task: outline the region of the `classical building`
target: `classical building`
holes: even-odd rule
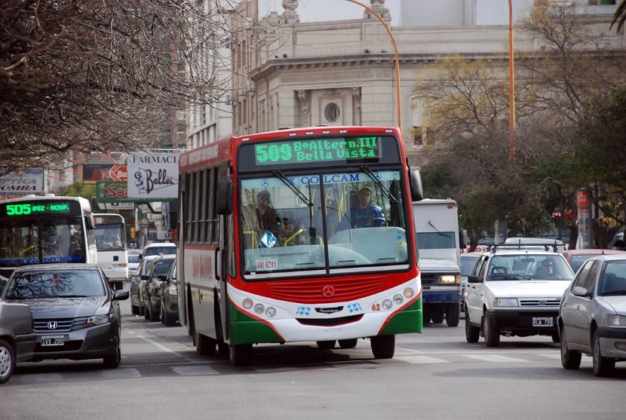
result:
[[[275,12],[259,19],[258,0],[242,0],[235,15],[233,44],[233,132],[239,134],[302,126],[337,125],[376,125],[395,126],[393,56],[388,36],[380,23],[364,13],[363,19],[307,23],[300,20],[297,0],[283,0],[283,14]],[[435,2],[405,1],[401,6],[403,23],[393,29],[400,49],[402,126],[405,137],[416,148],[420,148],[425,120],[423,105],[415,94],[418,78],[422,84],[441,76],[433,63],[447,56],[463,56],[467,58],[485,58],[502,68],[503,82],[507,63],[507,26],[505,20],[497,25],[480,25],[480,21],[503,20],[502,13],[487,8],[491,0],[439,0]],[[615,10],[615,2],[598,0],[569,0],[578,3],[580,12],[592,16],[608,32],[607,21]],[[516,51],[534,51],[539,47],[536,41],[519,32],[516,39]],[[391,17],[384,0],[370,0],[371,6],[390,22]],[[516,11],[519,20],[530,12],[519,7]],[[530,8],[535,0],[521,0]],[[623,38],[614,37],[619,44],[623,48]]]

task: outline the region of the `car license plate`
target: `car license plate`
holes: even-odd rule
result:
[[[63,336],[43,336],[41,339],[41,346],[44,347],[48,347],[63,346],[65,342],[65,337]]]
[[[533,317],[532,319],[532,323],[533,327],[553,327],[554,323],[554,321],[552,317]]]

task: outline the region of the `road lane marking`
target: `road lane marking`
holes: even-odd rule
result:
[[[427,356],[415,355],[410,356],[395,356],[393,360],[397,360],[411,364],[432,364],[451,363],[450,361],[442,359]]]
[[[120,367],[113,370],[104,370],[100,372],[100,376],[104,379],[108,380],[125,379],[131,379],[138,378],[142,377],[142,376],[138,369],[125,367],[125,368]]]
[[[219,374],[219,372],[208,365],[204,364],[204,365],[175,366],[170,369],[181,376],[203,376]]]
[[[133,332],[136,338],[140,339],[150,344],[164,352],[172,354],[188,362],[193,362],[195,361],[182,354],[146,336],[138,334]]]
[[[495,354],[471,355],[467,354],[469,355],[464,355],[464,357],[479,361],[493,363],[528,363],[527,360],[506,356]]]

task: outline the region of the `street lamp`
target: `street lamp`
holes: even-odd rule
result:
[[[508,0],[509,12],[509,33],[508,44],[509,66],[509,160],[514,161],[517,149],[516,129],[517,125],[516,120],[516,104],[515,91],[516,87],[515,68],[514,45],[513,16],[513,0]]]
[[[395,103],[396,111],[396,123],[398,128],[402,131],[401,106],[400,74],[400,58],[398,46],[390,26],[380,14],[371,7],[358,0],[346,0],[361,7],[367,11],[370,15],[375,17],[383,26],[389,37],[394,53],[394,58],[395,66],[394,70],[395,76],[395,92],[396,99]]]

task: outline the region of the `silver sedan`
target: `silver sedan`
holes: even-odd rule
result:
[[[579,270],[573,283],[566,291],[561,302],[558,324],[561,338],[561,359],[564,369],[576,369],[580,367],[582,353],[591,355],[593,359],[593,371],[596,376],[610,375],[618,361],[626,361],[626,256],[606,255],[587,260]]]

